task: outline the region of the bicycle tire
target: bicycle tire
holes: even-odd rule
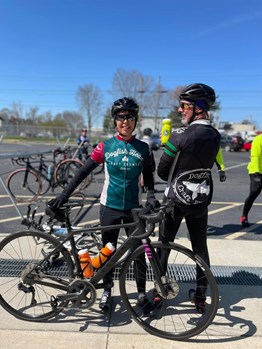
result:
[[[55,169],[54,176],[56,182],[58,186],[62,187],[63,189],[66,188],[71,179],[75,176],[76,172],[83,166],[83,164],[80,160],[74,159],[67,159],[63,160],[59,163],[58,164]],[[90,185],[91,181],[89,176],[87,176],[82,182],[77,189],[78,190],[83,190],[87,188]]]
[[[22,231],[9,235],[0,242],[0,305],[8,312],[18,319],[34,322],[44,321],[53,317],[63,310],[65,303],[55,304],[54,297],[58,294],[67,293],[67,289],[64,290],[38,283],[32,280],[29,285],[23,277],[29,272],[34,272],[39,281],[49,281],[48,276],[59,277],[69,283],[73,276],[73,263],[69,253],[63,246],[55,256],[44,263],[41,267],[37,268],[37,264],[42,260],[47,252],[50,252],[59,245],[58,240],[46,233],[35,231]],[[52,283],[59,286],[59,283],[52,279]]]
[[[170,252],[166,277],[170,279],[169,283],[175,291],[173,299],[163,299],[162,305],[154,310],[151,316],[147,317],[143,317],[143,310],[137,303],[137,292],[136,283],[132,276],[132,265],[135,259],[144,254],[144,246],[139,246],[126,261],[123,266],[119,281],[120,293],[125,306],[127,310],[138,324],[149,333],[166,339],[177,340],[184,340],[197,335],[202,332],[210,325],[216,314],[218,306],[218,291],[216,282],[214,277],[206,263],[198,256],[188,249],[175,243],[164,244],[160,242],[153,242],[151,245],[156,252],[161,250],[161,253]],[[188,294],[190,289],[196,287],[196,264],[200,267],[208,282],[208,287],[206,295],[206,311],[202,314],[198,313],[195,306],[189,298]],[[149,300],[153,298],[153,290],[155,289],[154,278],[148,259],[147,268],[146,294]]]
[[[15,198],[17,202],[31,202],[36,201],[42,189],[42,184],[41,177],[36,174],[36,173],[29,169],[21,168],[23,169],[18,169],[14,171],[8,176],[7,181],[7,187],[11,195]],[[25,180],[25,176],[27,176],[26,183],[24,184]]]

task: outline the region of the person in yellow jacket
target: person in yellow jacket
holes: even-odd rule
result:
[[[262,134],[255,137],[252,143],[251,151],[250,156],[250,161],[247,167],[250,179],[250,190],[249,194],[244,203],[242,215],[240,218],[240,222],[244,228],[250,225],[248,221],[248,214],[255,200],[261,192],[262,188]]]
[[[225,167],[223,155],[221,147],[220,148],[217,154],[215,162],[217,166],[218,170],[219,176],[220,181],[222,182],[226,181],[226,178]]]

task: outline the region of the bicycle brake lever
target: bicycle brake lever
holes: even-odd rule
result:
[[[29,204],[28,207],[27,214],[27,218],[31,217],[30,216],[31,208],[31,204]]]
[[[41,223],[43,218],[43,215],[41,215],[38,222],[38,226],[41,227]]]
[[[38,206],[36,206],[33,211],[32,216],[32,221],[34,221],[34,219]]]

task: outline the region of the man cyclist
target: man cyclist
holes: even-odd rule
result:
[[[105,178],[100,200],[100,222],[102,226],[114,225],[122,223],[129,223],[133,221],[131,209],[139,207],[139,180],[142,173],[144,178],[144,183],[147,189],[147,203],[153,208],[160,203],[156,200],[154,193],[154,180],[152,170],[152,155],[147,144],[136,138],[133,135],[138,118],[138,114],[139,106],[133,98],[124,97],[115,101],[111,109],[111,115],[118,134],[112,138],[98,144],[84,164],[69,184],[67,188],[55,199],[51,200],[48,205],[52,208],[58,208],[64,204],[68,199],[70,195],[77,187],[85,177],[101,163],[105,163]],[[142,308],[144,315],[149,315],[153,307],[145,295],[146,271],[145,256],[135,262],[135,272],[138,291],[138,304]],[[113,286],[113,270],[111,270],[103,280],[106,285],[100,303],[100,308],[105,311],[109,308],[111,301],[111,289]],[[108,231],[104,231],[102,235],[102,239],[104,247],[109,241],[116,246],[119,232],[119,229],[113,229]],[[126,233],[130,235],[133,230],[129,229]]]
[[[211,170],[215,162],[220,146],[220,134],[216,129],[211,126],[208,114],[209,109],[214,103],[216,98],[214,90],[210,87],[201,83],[195,83],[186,87],[179,96],[180,104],[177,111],[181,114],[183,127],[174,130],[168,140],[163,153],[160,159],[157,172],[160,178],[169,182],[165,191],[165,198],[173,200],[174,206],[172,210],[167,216],[165,223],[164,236],[160,236],[160,240],[165,241],[174,241],[176,235],[183,218],[185,219],[190,237],[192,249],[195,253],[201,256],[208,265],[210,265],[207,243],[208,206],[211,202],[213,190],[213,184]],[[207,285],[206,279],[201,278],[201,270],[197,267],[198,282],[196,288],[193,300],[198,311],[202,313],[205,311],[205,296]],[[155,305],[161,304],[161,297],[155,290],[154,299]],[[167,268],[167,256],[160,256],[164,267]],[[173,169],[172,178],[168,180],[173,161],[177,162]]]

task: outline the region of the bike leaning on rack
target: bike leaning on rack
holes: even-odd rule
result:
[[[76,171],[84,164],[80,160],[76,159],[68,158],[68,154],[72,150],[69,148],[63,149],[59,148],[53,151],[52,158],[51,160],[46,160],[44,154],[40,154],[36,157],[26,156],[11,159],[12,161],[19,165],[25,167],[17,169],[10,173],[7,179],[7,187],[11,195],[15,198],[17,202],[32,202],[37,200],[41,196],[47,193],[51,189],[53,190],[58,187],[65,188],[70,180],[75,175]],[[89,177],[86,177],[79,189],[82,190],[87,187],[90,183]],[[65,156],[62,160],[58,159],[61,155]]]
[[[176,243],[165,243],[151,241],[150,235],[154,232],[155,225],[159,223],[159,232],[161,234],[166,213],[171,204],[167,202],[156,212],[145,214],[142,209],[133,209],[135,222],[114,226],[114,228],[135,227],[134,231],[101,268],[97,269],[92,277],[84,279],[73,234],[83,234],[97,231],[97,227],[90,227],[75,231],[71,229],[67,219],[69,209],[65,206],[65,210],[61,212],[47,211],[50,215],[55,215],[57,219],[65,221],[69,234],[66,239],[62,242],[50,235],[39,231],[23,231],[12,234],[3,239],[0,244],[0,303],[5,310],[19,319],[35,322],[48,320],[67,308],[89,309],[97,300],[97,290],[105,286],[102,282],[103,278],[116,264],[123,254],[131,248],[136,240],[140,240],[142,244],[127,257],[122,266],[119,278],[119,285],[121,298],[128,312],[136,322],[140,326],[149,333],[164,338],[174,340],[183,340],[199,334],[209,326],[216,314],[218,306],[218,291],[215,279],[206,263],[197,255],[190,250]],[[135,261],[141,254],[145,254],[147,267],[146,288],[147,297],[151,299],[155,289],[162,296],[163,301],[150,315],[145,317],[141,306],[137,305],[137,291],[133,265]],[[206,300],[206,309],[204,314],[197,311],[189,296],[189,290],[196,287],[197,281],[196,266],[201,269],[202,278],[206,278],[208,285]],[[164,273],[158,256],[158,252],[169,254],[167,273]],[[67,250],[63,244],[69,240],[71,245],[71,251]],[[101,231],[110,229],[111,226],[100,226]]]

